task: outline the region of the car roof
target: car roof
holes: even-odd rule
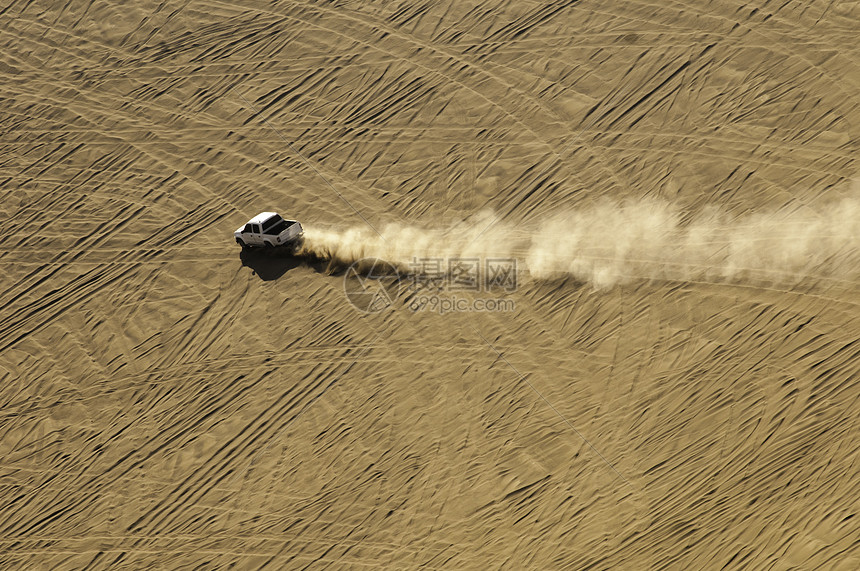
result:
[[[248,223],[260,223],[277,214],[274,212],[263,212],[250,219]]]
[[[273,216],[278,214],[274,212],[261,212],[248,221],[247,224],[254,224],[256,223],[261,224],[268,219]],[[295,220],[281,217],[287,222],[298,222]]]

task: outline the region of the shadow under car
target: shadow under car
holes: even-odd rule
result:
[[[249,267],[255,275],[264,281],[275,281],[291,270],[301,266],[310,268],[321,274],[329,274],[336,273],[336,265],[307,254],[297,255],[293,247],[277,247],[275,248],[245,248],[241,250],[239,256],[243,267]]]

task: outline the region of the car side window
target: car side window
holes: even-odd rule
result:
[[[243,232],[248,233],[249,233],[253,232],[252,225],[251,223],[245,225]]]
[[[253,224],[255,225],[252,225],[254,234],[255,233],[258,234],[260,233],[260,226],[257,224]]]

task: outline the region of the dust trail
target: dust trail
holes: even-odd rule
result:
[[[496,217],[491,211],[484,211],[466,220],[435,228],[397,224],[392,223],[379,228],[379,235],[367,226],[350,228],[345,230],[321,229],[306,224],[305,233],[304,253],[327,259],[348,263],[367,257],[377,257],[405,267],[415,258],[439,257],[443,258],[464,257],[521,257],[530,245],[530,234],[527,229],[513,227],[496,221]]]
[[[653,201],[617,205],[603,204],[582,212],[567,213],[550,220],[535,234],[526,262],[533,276],[540,277],[556,272],[564,272],[602,288],[633,279],[654,279],[790,283],[811,275],[845,279],[860,275],[860,200],[850,199],[819,208],[800,205],[790,205],[777,211],[755,213],[733,218],[718,209],[707,209],[685,222],[684,214],[670,204]]]
[[[495,216],[488,211],[461,223],[435,229],[391,224],[381,229],[382,238],[369,228],[354,228],[342,231],[306,228],[306,253],[346,263],[366,257],[377,257],[405,266],[417,257],[515,257],[535,279],[567,274],[600,288],[640,279],[735,281],[789,283],[811,276],[848,280],[860,277],[860,195],[825,205],[790,204],[780,209],[733,217],[714,207],[693,214],[683,212],[670,203],[653,200],[617,203],[605,202],[585,209],[559,213],[534,226],[514,226],[504,223],[491,224]]]

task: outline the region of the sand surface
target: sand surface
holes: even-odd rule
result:
[[[860,40],[860,2],[832,1],[394,2],[258,1],[22,2],[0,4],[0,264],[0,511],[0,566],[4,569],[282,569],[286,568],[569,569],[856,569],[860,567],[860,386]],[[488,298],[514,303],[504,311],[409,311],[421,294],[401,287],[382,311],[363,314],[344,293],[360,281],[343,268],[364,255],[382,256],[400,266],[423,257],[515,258],[516,289],[455,293],[469,303]],[[296,217],[306,226],[306,257],[240,253],[231,232],[264,209]]]

